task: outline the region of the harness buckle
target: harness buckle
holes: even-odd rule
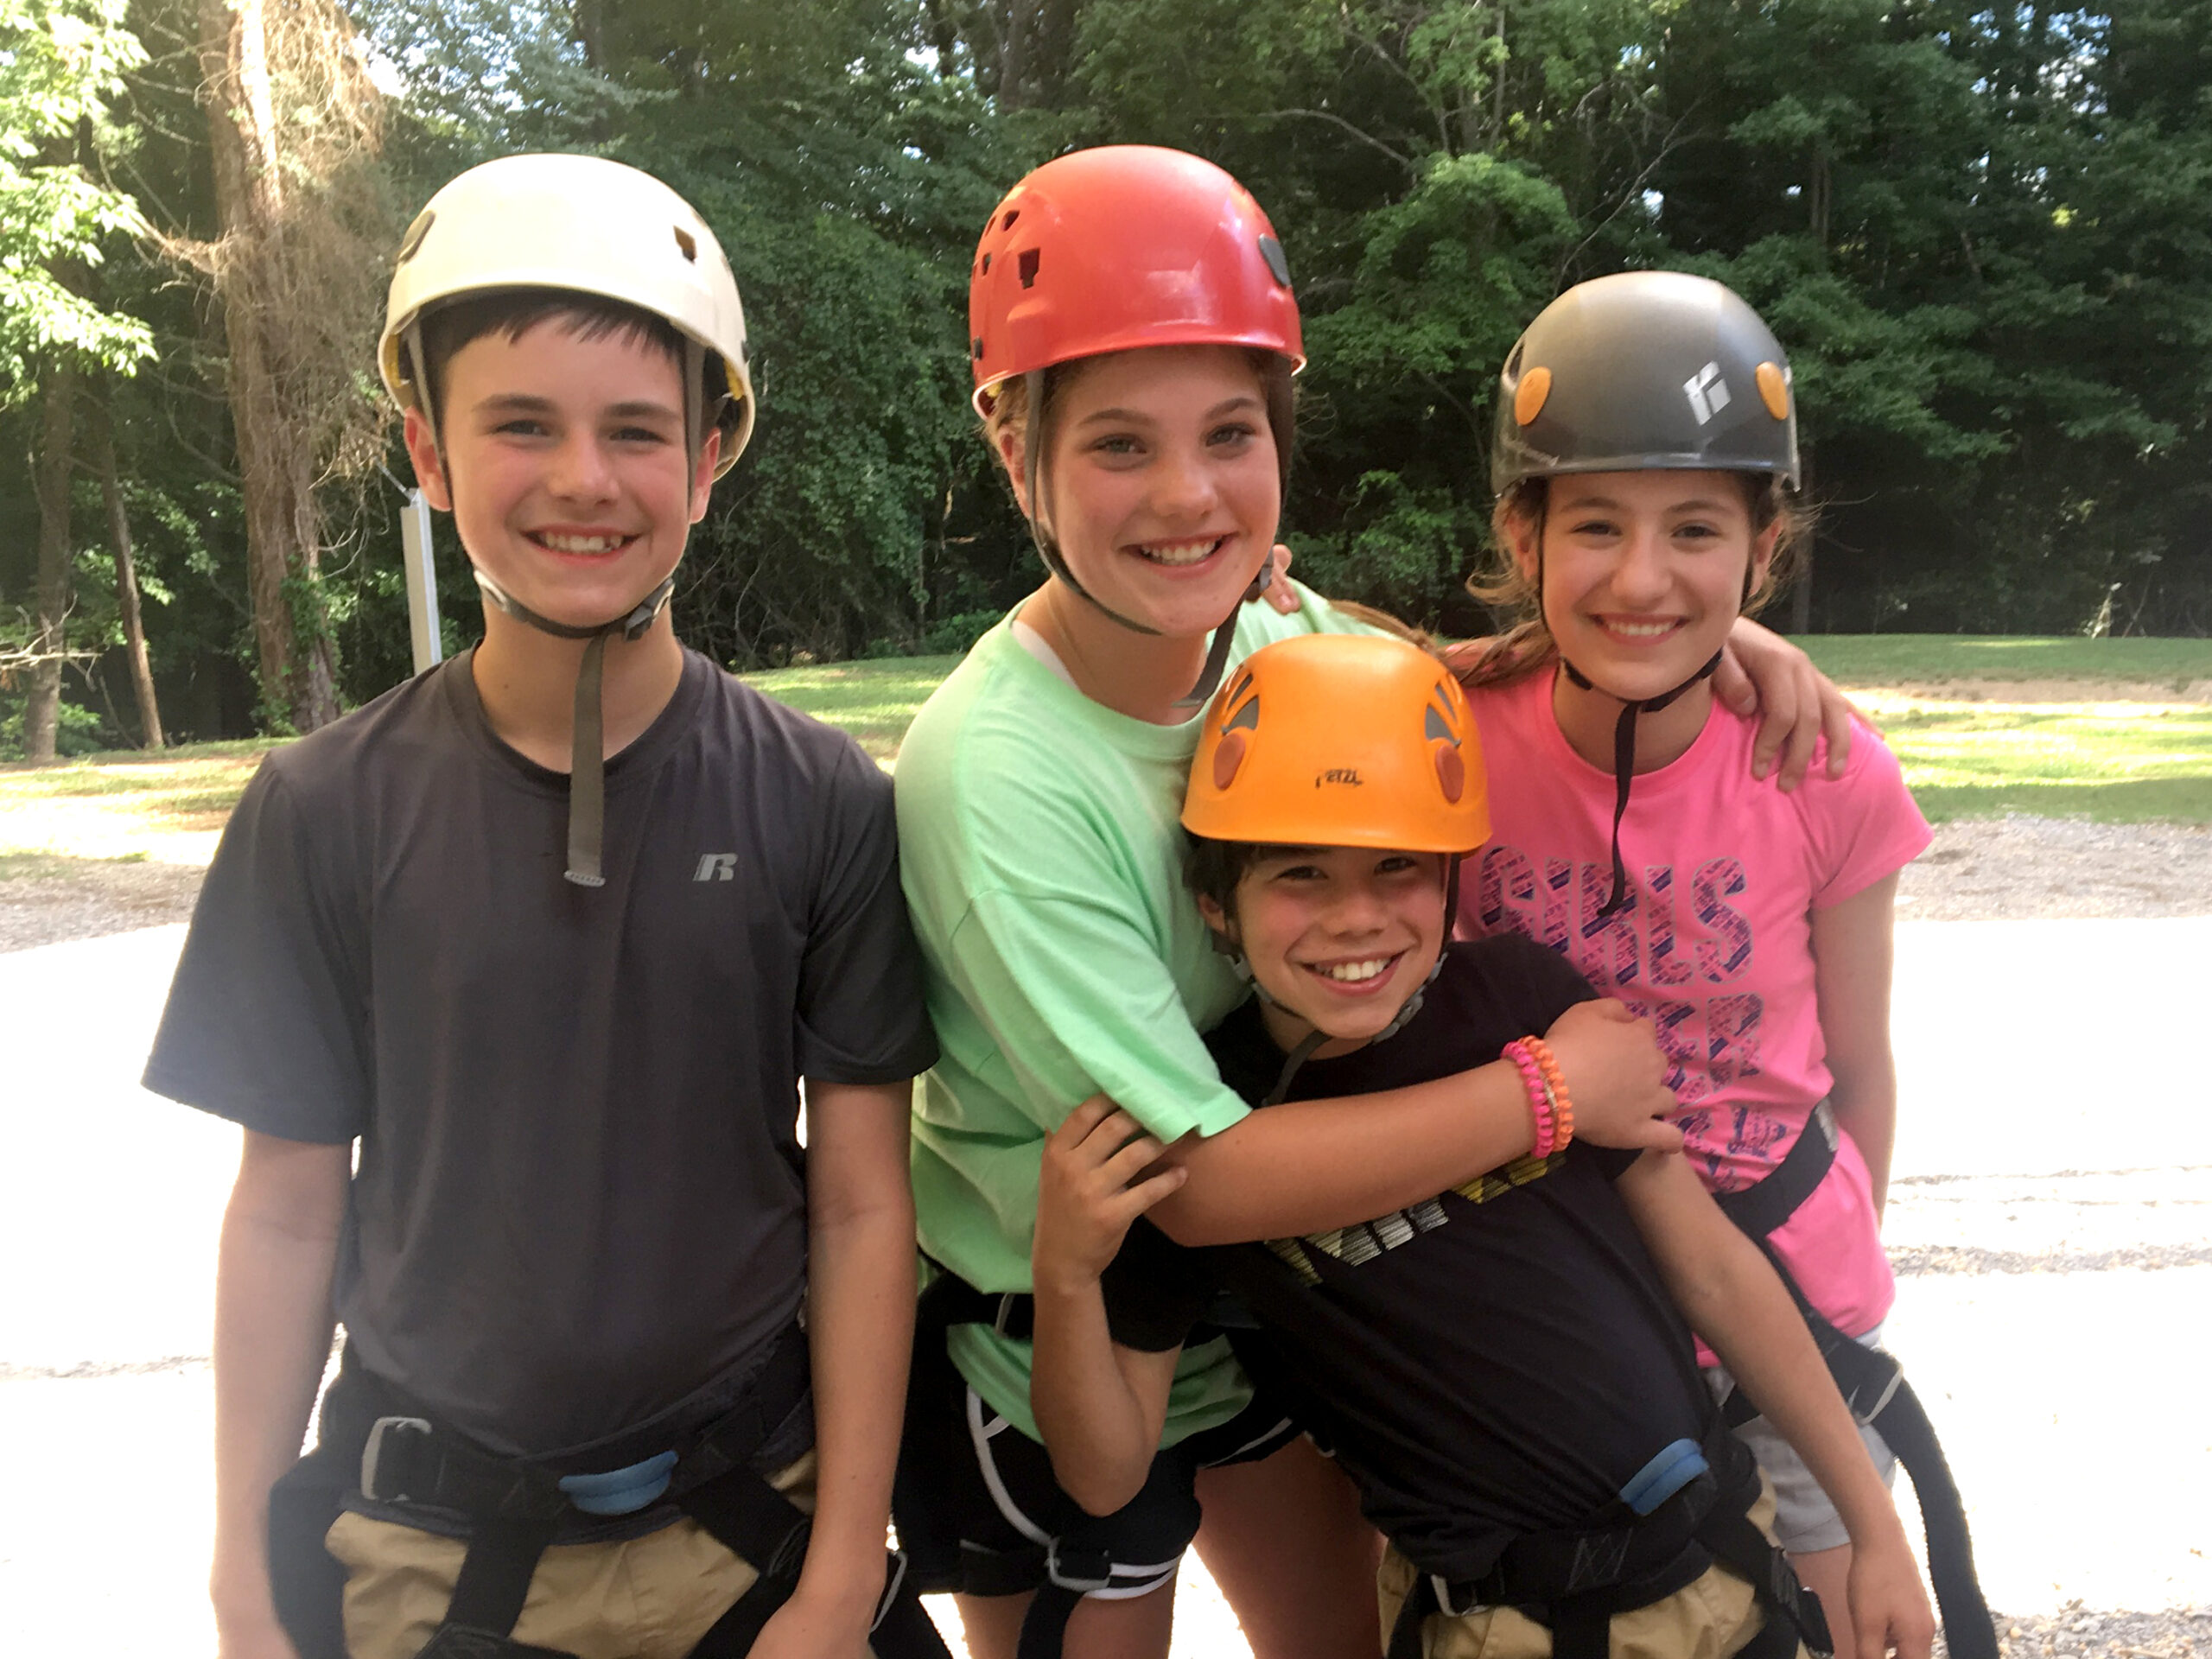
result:
[[[364,1444],[360,1466],[360,1489],[364,1497],[379,1502],[405,1501],[410,1495],[403,1479],[391,1491],[381,1489],[380,1479],[386,1471],[384,1465],[388,1451],[397,1449],[404,1456],[410,1449],[404,1441],[388,1446],[388,1438],[394,1434],[419,1437],[425,1445],[433,1440],[435,1432],[429,1420],[414,1416],[393,1415],[380,1417],[372,1425]]]
[[[1063,1553],[1062,1541],[1055,1539],[1048,1548],[1046,1560],[1047,1575],[1052,1585],[1085,1595],[1109,1588],[1113,1581],[1113,1561],[1105,1549],[1075,1549]]]

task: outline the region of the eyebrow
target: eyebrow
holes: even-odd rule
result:
[[[497,394],[480,401],[474,411],[480,415],[524,414],[549,414],[559,412],[554,399],[529,394]],[[680,412],[674,407],[652,400],[626,400],[611,405],[599,412],[602,416],[620,419],[658,418],[673,421],[681,419]]]
[[[1156,417],[1136,410],[1116,406],[1092,412],[1076,423],[1079,427],[1103,422],[1151,425],[1158,423]],[[1249,393],[1236,395],[1205,411],[1204,419],[1213,420],[1230,412],[1244,410],[1260,410],[1264,406],[1257,397]]]
[[[1554,510],[1562,512],[1595,508],[1617,512],[1624,511],[1624,504],[1615,499],[1598,494],[1570,495]],[[1672,512],[1709,512],[1724,508],[1726,503],[1723,498],[1694,498],[1688,500],[1669,504],[1662,511]]]

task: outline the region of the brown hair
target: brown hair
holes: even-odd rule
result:
[[[1510,620],[1505,630],[1461,658],[1459,671],[1463,683],[1472,688],[1517,679],[1554,660],[1557,651],[1542,616],[1541,594],[1514,555],[1516,529],[1530,530],[1540,545],[1545,529],[1550,478],[1538,475],[1518,480],[1499,497],[1491,516],[1491,553],[1484,567],[1466,579],[1465,590],[1488,607],[1507,611]],[[1730,473],[1743,491],[1755,537],[1777,524],[1779,527],[1765,575],[1745,601],[1740,614],[1754,616],[1795,574],[1796,551],[1811,532],[1812,516],[1777,475],[1760,473]]]
[[[553,289],[507,289],[468,295],[435,307],[422,317],[421,332],[427,385],[423,390],[434,425],[442,433],[445,369],[455,354],[475,340],[499,333],[512,344],[541,322],[557,322],[574,338],[588,342],[613,338],[660,352],[674,365],[682,365],[683,338],[665,318],[618,300],[586,293]],[[709,372],[707,385],[718,384],[715,374]]]

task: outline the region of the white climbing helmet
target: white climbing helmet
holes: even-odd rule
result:
[[[745,353],[746,332],[738,287],[721,245],[697,212],[671,188],[640,170],[601,157],[536,153],[500,158],[473,168],[444,185],[410,226],[398,252],[378,355],[384,384],[400,406],[432,416],[416,383],[421,372],[416,323],[441,302],[495,290],[525,289],[567,290],[618,301],[667,321],[697,351],[687,353],[684,380],[695,410],[715,398],[724,438],[716,476],[733,465],[750,438],[756,410]]]

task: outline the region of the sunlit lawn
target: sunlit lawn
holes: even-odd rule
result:
[[[1851,688],[1883,728],[1925,811],[1935,819],[2026,813],[2119,822],[2212,823],[2212,706],[2197,701],[1993,702],[1977,684],[2075,681],[2132,682],[2144,696],[2167,696],[2212,678],[2212,641],[1890,636],[1812,638],[1803,641],[1826,671]],[[105,753],[46,769],[0,765],[0,880],[44,874],[79,859],[205,862],[225,817],[272,741],[186,746],[156,757]],[[908,722],[956,659],[941,657],[864,661],[773,671],[745,677],[764,691],[849,732],[881,764],[893,764]],[[1925,690],[1956,682],[1956,694],[1933,697]],[[2083,685],[2083,696],[2104,696],[2103,688]]]

